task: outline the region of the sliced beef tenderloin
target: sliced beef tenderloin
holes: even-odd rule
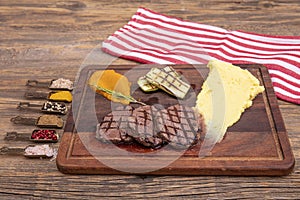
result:
[[[115,109],[115,110],[105,116],[101,122],[97,125],[96,138],[103,142],[107,142],[110,141],[117,144],[122,143],[129,143],[133,141],[133,138],[127,134],[128,124],[128,118],[132,115],[133,109],[131,106],[121,106],[116,108]]]
[[[158,109],[153,106],[145,105],[147,106],[142,106],[135,109],[133,112],[131,117],[129,117],[129,122],[128,124],[130,129],[132,130],[127,133],[131,136],[139,143],[146,147],[148,147],[157,148],[162,146],[164,142],[162,138],[158,137],[157,132],[158,134],[156,127],[156,117],[159,113]]]
[[[194,110],[190,107],[182,105],[176,104],[178,105],[171,106],[166,109],[160,110],[161,117],[157,119],[157,125],[159,129],[159,136],[161,137],[171,145],[176,148],[187,148],[192,145],[198,142],[200,138],[200,129],[198,115],[195,114]]]

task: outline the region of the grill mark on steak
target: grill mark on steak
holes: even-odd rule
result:
[[[133,109],[131,106],[121,106],[119,107],[118,107],[113,111],[105,116],[101,122],[101,123],[97,125],[96,136],[97,139],[102,141],[106,143],[110,141],[117,144],[122,143],[129,143],[133,141],[133,138],[127,134],[128,124],[128,117],[132,115]]]
[[[147,106],[142,106],[134,110],[131,117],[129,117],[129,121],[128,124],[130,129],[132,130],[127,133],[131,136],[139,143],[147,147],[157,148],[163,145],[164,142],[162,138],[158,137],[157,133],[156,122],[156,115],[159,114],[158,109],[153,106],[145,105]]]
[[[168,109],[161,110],[161,117],[158,121],[158,126],[160,131],[159,136],[170,143],[173,147],[178,148],[186,148],[198,142],[200,138],[199,127],[198,122],[198,118],[194,111],[191,107],[180,105],[176,105],[166,108]]]
[[[192,145],[197,143],[200,139],[200,134],[204,129],[204,125],[202,116],[197,115],[191,107],[181,105],[177,104],[164,109],[159,110],[157,107],[148,105],[139,107],[135,109],[130,106],[124,106],[118,107],[113,111],[105,116],[100,124],[97,125],[96,138],[104,142],[110,141],[117,144],[127,144],[135,141],[136,142],[146,147],[159,148],[168,142],[172,147],[181,149],[190,147]]]

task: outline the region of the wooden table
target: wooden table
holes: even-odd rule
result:
[[[17,115],[38,116],[38,113],[21,111],[16,109],[18,102],[25,101],[23,95],[28,88],[24,85],[28,79],[50,80],[54,78],[64,77],[74,80],[77,73],[86,56],[98,45],[111,34],[127,22],[140,5],[162,13],[198,22],[217,26],[232,30],[238,29],[265,34],[284,35],[300,35],[300,5],[298,0],[282,1],[253,1],[205,0],[197,2],[192,0],[182,1],[118,1],[43,1],[39,0],[23,1],[15,1],[1,0],[0,5],[0,91],[0,148],[4,146],[25,148],[30,141],[7,141],[3,139],[7,132],[14,131],[22,133],[31,132],[34,127],[30,126],[14,125],[9,119]],[[188,198],[199,197],[213,199],[233,198],[278,199],[295,199],[300,197],[300,168],[297,163],[300,159],[300,111],[299,106],[279,100],[280,106],[296,161],[294,172],[288,176],[280,177],[239,177],[217,176],[145,176],[125,175],[121,176],[113,175],[64,175],[57,170],[55,162],[47,159],[28,159],[19,155],[0,155],[0,199],[6,199],[61,198],[65,199],[70,198],[86,199],[115,197],[140,198],[158,197],[169,198]],[[130,61],[118,59],[113,64],[135,64]],[[59,143],[54,146],[58,147]]]

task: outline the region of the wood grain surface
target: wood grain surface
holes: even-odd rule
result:
[[[206,158],[199,158],[199,150],[203,149],[204,133],[201,133],[201,140],[184,151],[168,146],[164,146],[158,150],[146,148],[135,144],[116,145],[125,152],[118,150],[114,144],[109,144],[96,140],[96,125],[101,122],[106,115],[112,112],[113,108],[123,105],[118,103],[113,104],[101,95],[96,95],[87,84],[89,79],[96,70],[113,69],[126,76],[131,83],[133,97],[149,105],[166,108],[170,106],[178,104],[191,107],[195,105],[196,99],[204,80],[203,74],[208,72],[206,65],[173,65],[172,67],[182,75],[193,88],[182,101],[172,97],[164,92],[159,91],[145,94],[137,85],[137,80],[153,68],[162,68],[166,65],[151,65],[117,65],[101,66],[97,65],[87,66],[83,69],[77,79],[74,94],[72,111],[67,118],[56,161],[59,170],[64,173],[79,174],[128,174],[151,175],[233,175],[248,176],[252,175],[275,176],[289,175],[294,166],[294,160],[288,138],[278,106],[269,74],[266,67],[259,65],[239,65],[251,72],[261,83],[266,90],[256,97],[251,107],[244,112],[239,121],[228,129],[222,142],[218,143]],[[141,106],[136,104],[130,104],[136,108]]]
[[[25,100],[23,95],[27,89],[25,84],[28,79],[50,80],[54,78],[63,77],[74,80],[80,67],[89,53],[107,37],[127,22],[140,5],[144,7],[166,14],[201,23],[219,26],[231,30],[237,29],[259,33],[278,35],[300,35],[300,2],[296,0],[281,1],[235,0],[211,0],[154,1],[141,0],[127,1],[116,0],[110,1],[49,1],[34,0],[20,1],[0,0],[0,7],[0,123],[0,148],[4,146],[25,148],[30,143],[26,141],[7,141],[3,139],[8,131],[15,131],[25,133],[30,132],[36,127],[15,125],[10,122],[10,118],[20,114],[37,117],[41,113],[21,111],[15,109],[18,103]],[[279,100],[280,108],[287,130],[296,161],[294,172],[288,176],[278,177],[244,177],[210,176],[137,176],[98,175],[94,176],[84,175],[66,175],[59,172],[56,167],[55,161],[35,159],[27,159],[19,155],[0,155],[0,199],[89,199],[118,198],[123,197],[144,199],[154,197],[166,198],[241,199],[299,199],[300,191],[300,168],[298,164],[300,160],[300,111],[299,106]],[[135,64],[130,61],[119,59],[115,59],[113,64]],[[54,145],[58,147],[59,143]]]

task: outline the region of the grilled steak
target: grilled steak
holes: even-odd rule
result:
[[[133,138],[127,134],[128,122],[128,117],[132,115],[133,108],[130,106],[121,106],[119,107],[118,107],[112,112],[106,115],[103,119],[100,124],[97,125],[96,138],[104,142],[106,142],[110,141],[114,143],[128,143],[133,141]]]
[[[130,106],[122,106],[117,108],[112,112],[106,115],[103,119],[101,123],[97,125],[96,138],[104,142],[110,141],[117,144],[124,143],[137,142],[145,147],[158,148],[169,142],[174,148],[187,148],[199,141],[201,131],[203,131],[203,120],[200,116],[196,115],[194,110],[190,107],[177,104],[164,109],[157,109],[157,107],[148,105],[139,107],[135,109]]]
[[[159,114],[158,109],[157,109],[153,106],[146,105],[138,108],[134,110],[131,117],[129,117],[129,122],[128,124],[130,129],[132,130],[127,133],[131,136],[139,143],[147,147],[157,148],[158,147],[162,146],[164,142],[162,138],[158,137],[157,133],[156,124],[156,115]]]
[[[179,105],[175,105],[167,108],[168,109],[161,110],[161,117],[157,120],[159,131],[160,129],[159,136],[161,137],[171,145],[176,148],[186,148],[193,144],[197,143],[200,138],[199,121],[197,116],[192,108],[187,106]]]

